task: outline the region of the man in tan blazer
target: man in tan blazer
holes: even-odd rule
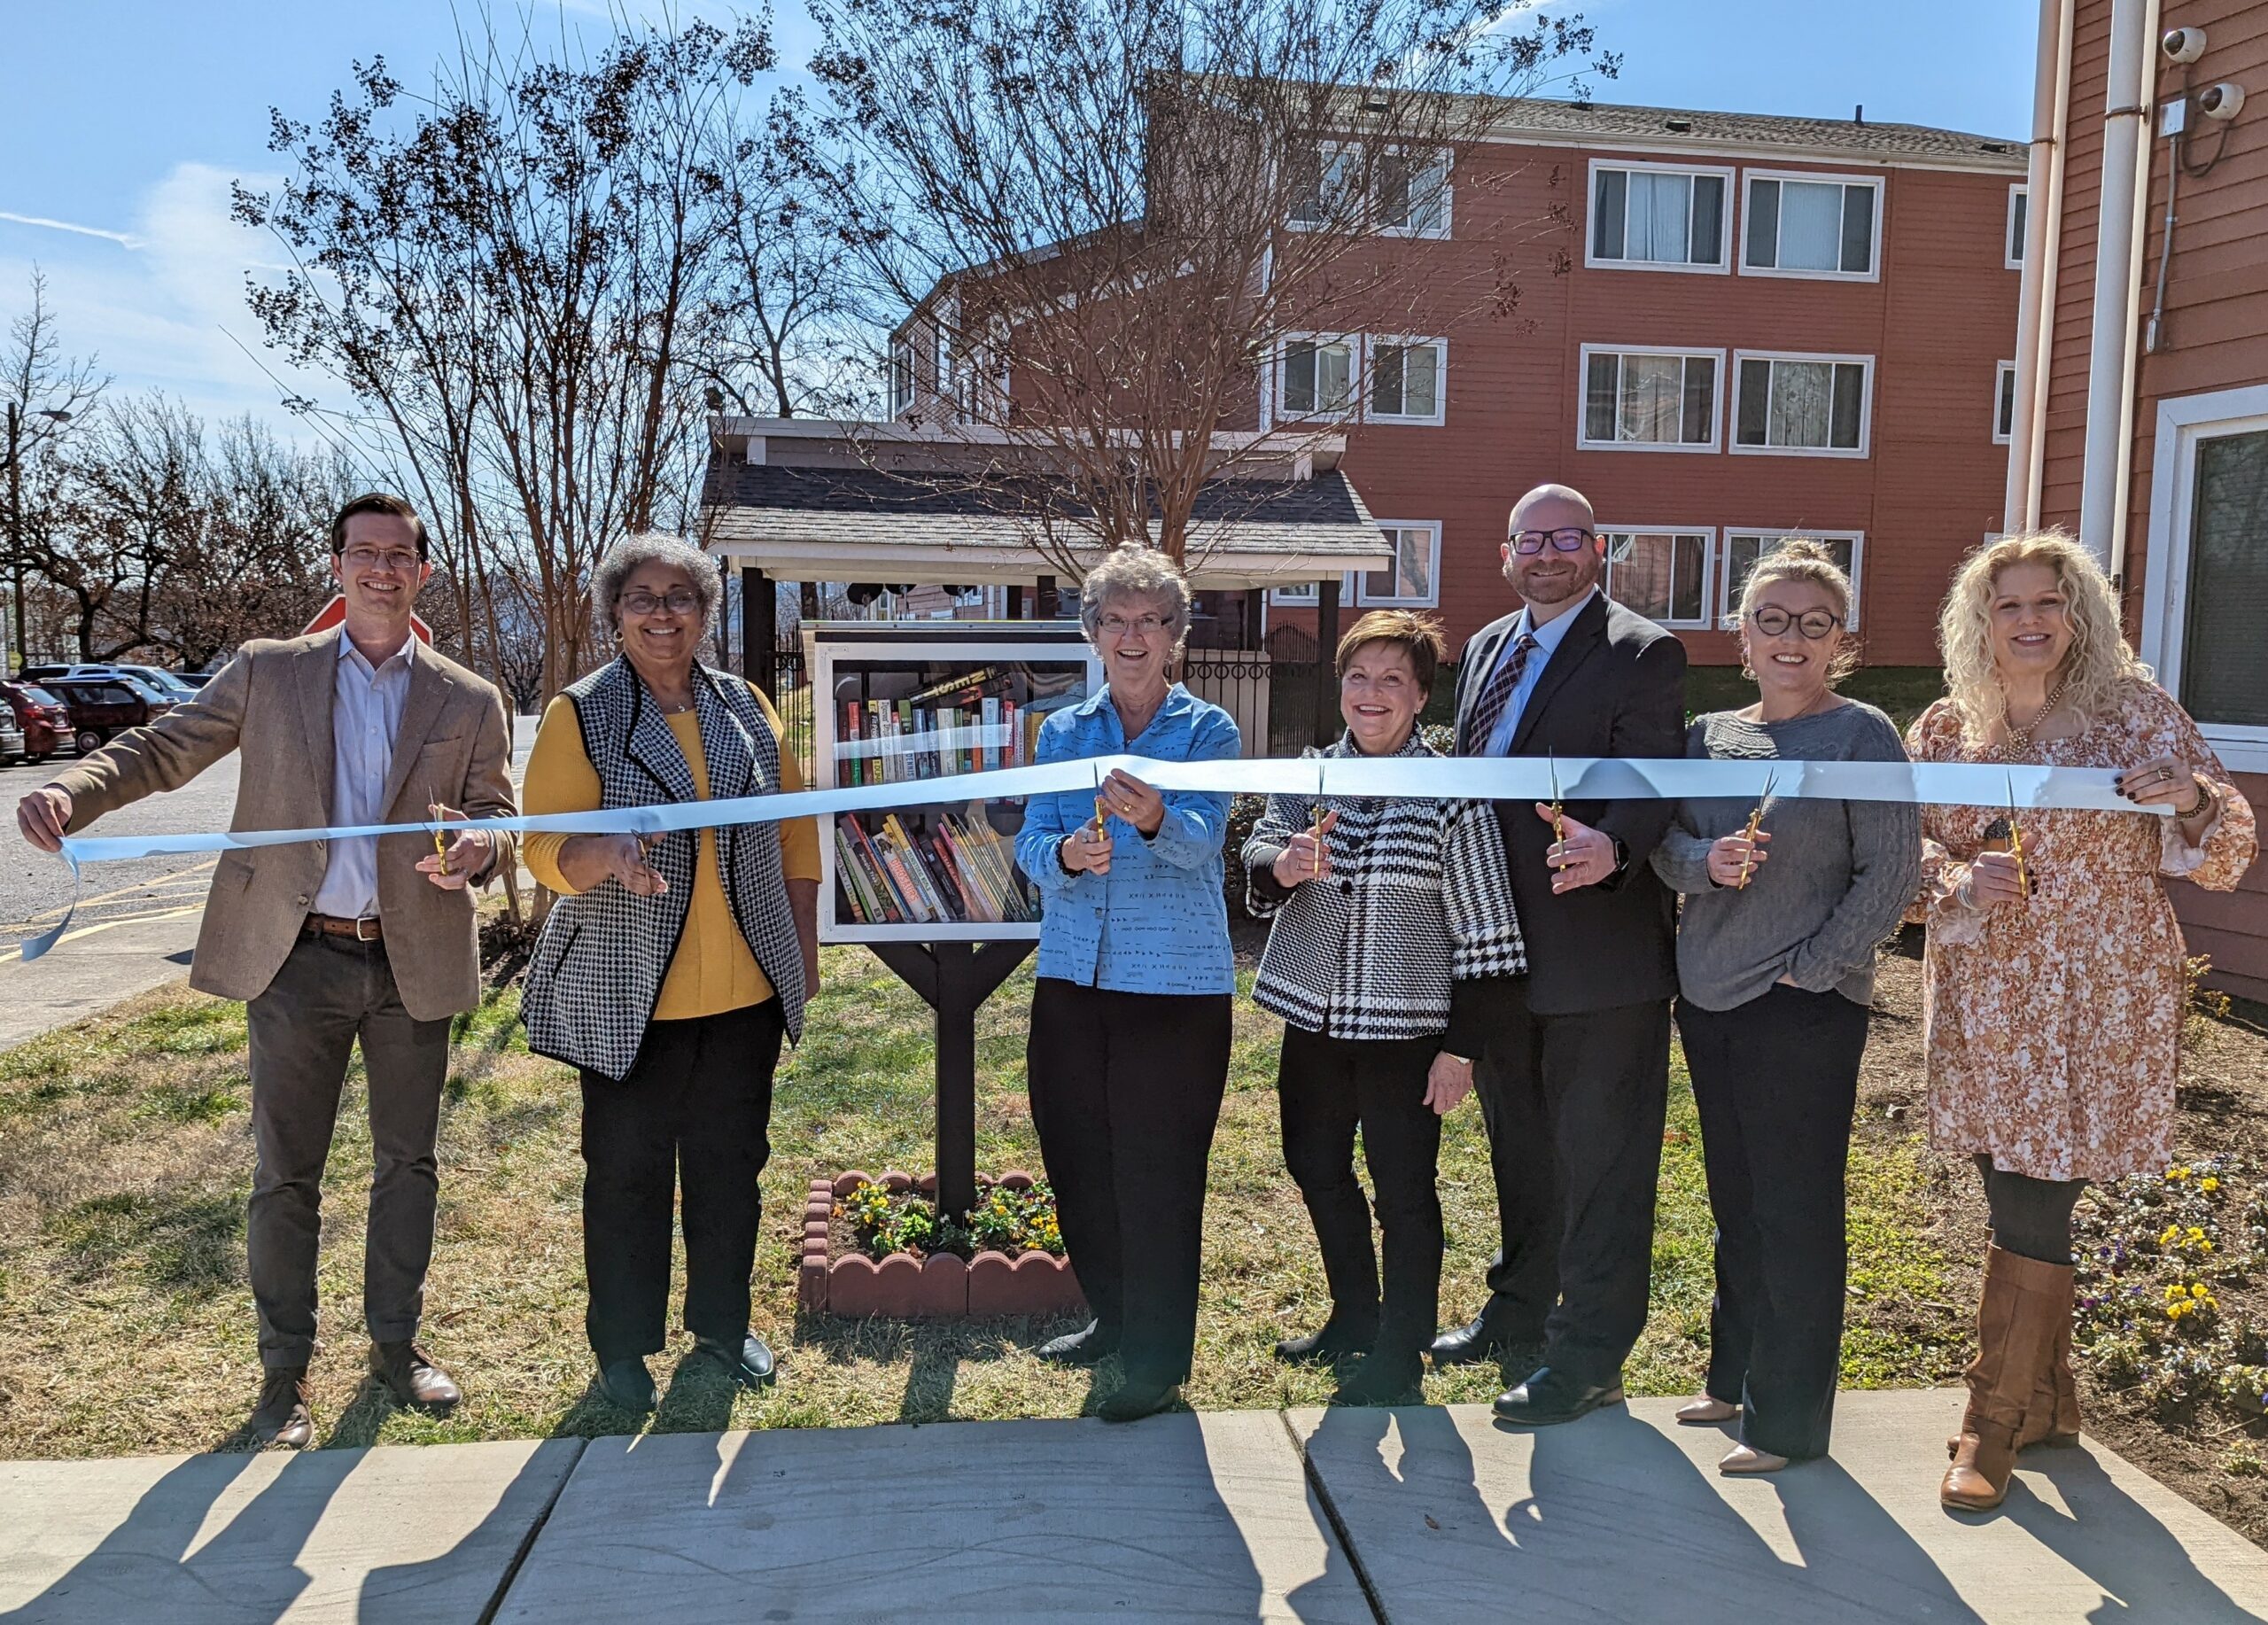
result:
[[[265,1379],[247,1436],[297,1448],[312,1441],[306,1376],[315,1342],[320,1186],[350,1054],[359,1039],[366,1066],[375,1166],[367,1232],[364,1302],[372,1373],[403,1403],[445,1411],[461,1392],[415,1343],[435,1225],[439,1107],[447,1068],[449,1019],[479,999],[477,921],[468,882],[482,882],[513,858],[507,837],[462,832],[439,853],[429,828],[392,836],[227,851],[215,867],[190,980],[194,988],[247,1003],[256,1175],[248,1218],[248,1259]],[[234,750],[243,754],[232,829],[251,830],[512,816],[508,713],[494,687],[429,649],[411,633],[413,600],[431,572],[423,524],[401,498],[373,493],[346,503],[331,527],[332,569],[346,603],[344,627],[308,637],[248,642],[191,702],[116,739],[21,800],[19,824],[28,841],[48,851],[113,808],[183,784]]]

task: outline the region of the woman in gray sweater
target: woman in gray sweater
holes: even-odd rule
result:
[[[1679,1411],[1680,1420],[1698,1425],[1740,1420],[1740,1443],[1720,1462],[1724,1473],[1767,1472],[1827,1452],[1839,1361],[1846,1267],[1845,1170],[1878,944],[1894,929],[1919,881],[1918,808],[1904,804],[1767,798],[1761,805],[1726,799],[1687,800],[1651,861],[1662,880],[1683,895],[1678,937],[1678,1024],[1698,1110],[1716,1237],[1711,1357],[1705,1394]],[[1832,686],[1856,664],[1845,631],[1852,595],[1849,579],[1817,543],[1791,540],[1757,562],[1742,593],[1738,626],[1744,667],[1760,689],[1757,705],[1698,717],[1689,729],[1688,756],[1749,760],[1906,760],[1898,730],[1879,710],[1837,696]]]

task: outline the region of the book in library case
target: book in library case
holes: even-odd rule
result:
[[[994,623],[862,623],[812,626],[806,633],[815,703],[812,722],[819,781],[832,787],[906,786],[905,802],[835,816],[822,853],[831,906],[822,909],[823,940],[948,939],[987,940],[1036,936],[1040,912],[1037,894],[1016,866],[1013,844],[1024,813],[1021,797],[967,798],[948,804],[924,799],[921,786],[938,778],[1032,765],[1046,716],[1087,697],[1100,683],[1099,665],[1075,625]]]

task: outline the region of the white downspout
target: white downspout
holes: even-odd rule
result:
[[[2064,138],[2069,108],[2069,61],[2076,0],[2040,0],[2032,131],[2028,156],[2026,221],[2021,267],[2013,412],[2001,524],[2008,533],[2037,526],[2040,467],[2039,443],[2047,384],[2047,340],[2054,328]]]
[[[2107,569],[2116,587],[2125,588],[2131,524],[2133,428],[2141,354],[2140,342],[2148,232],[2148,201],[2155,147],[2157,54],[2162,0],[2148,0],[2145,30],[2146,53],[2140,74],[2140,140],[2137,143],[2131,260],[2128,278],[2126,336],[2121,356],[2119,449]]]
[[[2149,61],[2148,0],[2113,0],[2093,303],[2078,538],[2109,571],[2114,570],[2120,471],[2127,449],[2123,436],[2133,307],[2138,280],[2137,180],[2146,125]]]

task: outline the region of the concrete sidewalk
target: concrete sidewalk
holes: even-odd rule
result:
[[[1535,1435],[1498,1429],[1482,1407],[1177,1414],[1117,1429],[1082,1420],[669,1435],[265,1456],[0,1465],[0,1607],[12,1621],[270,1625],[272,1621],[605,1622],[669,1618],[794,1621],[1205,1621],[1587,1622],[2138,1622],[2206,1625],[2268,1618],[2268,1555],[2097,1446],[2033,1454],[2001,1512],[1977,1520],[1945,1514],[1933,1493],[1959,1395],[1935,1391],[1846,1394],[1838,1405],[1836,1458],[1767,1479],[1722,1480],[1712,1470],[1723,1435],[1674,1426],[1673,1399],[1647,1400]]]

